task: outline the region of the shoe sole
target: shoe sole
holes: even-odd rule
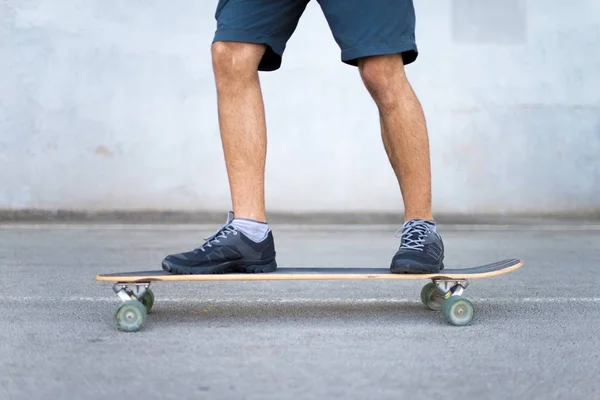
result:
[[[443,270],[444,266],[443,261],[438,265],[431,265],[429,266],[425,265],[421,266],[417,265],[390,265],[390,272],[394,274],[429,274],[438,273]]]
[[[165,260],[163,260],[162,265],[163,270],[173,274],[216,274],[239,273],[265,273],[274,272],[277,268],[277,264],[275,260],[266,262],[265,264],[257,264],[253,263],[249,264],[244,264],[237,261],[231,261],[208,267],[193,267],[181,266],[172,264]]]

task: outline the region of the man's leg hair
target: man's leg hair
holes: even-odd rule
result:
[[[219,125],[231,194],[233,211],[236,218],[245,218],[262,222],[266,221],[265,209],[264,181],[267,143],[265,113],[258,72],[258,66],[266,49],[264,45],[233,42],[214,42],[212,48],[213,68],[217,91]]]
[[[382,140],[391,165],[396,175],[404,202],[405,213],[404,220],[421,219],[432,220],[430,156],[428,137],[424,114],[420,103],[405,74],[403,61],[400,55],[383,55],[363,58],[359,62],[359,68],[362,80],[378,107],[380,119]]]

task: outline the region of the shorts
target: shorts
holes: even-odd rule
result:
[[[416,61],[418,53],[415,38],[415,13],[413,0],[318,0],[335,39],[341,50],[341,61],[349,65],[357,66],[360,57],[388,54],[402,54],[405,65]],[[285,47],[296,28],[299,20],[310,0],[219,0],[215,14],[217,25],[214,41],[230,41],[263,44],[268,47],[258,67],[259,71],[273,71],[280,68]]]

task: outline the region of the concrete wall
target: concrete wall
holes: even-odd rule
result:
[[[155,0],[133,1],[111,0],[4,0],[0,5],[0,208],[227,210],[229,195],[219,136],[209,48],[213,33],[215,0],[166,2]],[[426,111],[431,137],[435,210],[439,213],[575,212],[600,210],[600,1],[502,0],[420,0],[416,2],[420,58],[407,70]],[[341,64],[340,54],[317,3],[312,2],[288,46],[281,71],[262,74],[268,117],[269,141],[267,192],[269,210],[285,211],[391,211],[402,208],[400,195],[380,142],[377,113],[354,68]]]

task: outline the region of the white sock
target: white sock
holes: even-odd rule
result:
[[[235,218],[230,224],[240,231],[246,236],[255,242],[259,243],[266,239],[269,231],[269,227],[267,223],[257,221],[249,219],[239,218]]]

